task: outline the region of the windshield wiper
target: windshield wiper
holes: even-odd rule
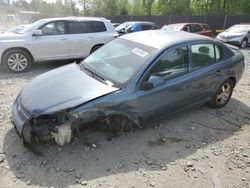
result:
[[[80,64],[79,64],[82,69],[86,72],[87,72],[87,74],[96,79],[99,81],[100,81],[105,84],[108,85],[109,85],[104,78],[95,72],[85,67],[84,65]]]

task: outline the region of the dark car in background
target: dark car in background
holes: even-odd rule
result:
[[[174,24],[165,25],[160,29],[164,30],[171,31],[184,31],[192,33],[194,33],[210,37],[213,37],[214,33],[212,29],[206,24],[200,23],[178,23]]]
[[[122,36],[108,43],[91,54],[79,64],[71,64],[52,70],[37,77],[24,88],[17,97],[12,108],[12,121],[18,133],[26,144],[39,140],[54,139],[60,145],[70,142],[74,133],[91,126],[99,125],[101,129],[115,134],[135,128],[148,126],[162,119],[183,109],[207,103],[216,108],[224,107],[230,99],[235,86],[241,78],[244,68],[244,55],[237,49],[231,49],[222,43],[212,38],[185,32],[167,32],[162,30],[139,32]]]
[[[156,24],[152,22],[138,21],[127,21],[129,22],[125,22],[116,27],[116,32],[120,35],[126,34],[129,33],[141,31],[150,30],[158,29],[159,28]]]

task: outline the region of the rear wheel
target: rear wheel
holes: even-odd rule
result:
[[[245,37],[240,44],[240,48],[243,49],[247,46],[247,39]]]
[[[225,80],[216,93],[211,102],[210,105],[211,106],[215,108],[219,108],[223,107],[227,104],[231,97],[233,91],[234,85],[233,81],[230,79],[226,79],[228,80]]]
[[[32,59],[30,55],[26,52],[22,50],[16,49],[12,50],[10,50],[4,54],[3,59],[3,63],[6,69],[11,72],[16,73],[20,73],[25,72],[31,67]]]

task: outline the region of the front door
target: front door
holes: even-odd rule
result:
[[[33,49],[36,55],[36,60],[41,61],[46,60],[61,59],[68,58],[68,41],[65,26],[65,22],[63,21],[57,21],[53,22],[50,22],[40,28],[39,28],[42,32],[42,36],[33,36],[32,41],[33,45]]]
[[[151,89],[147,90],[141,89],[137,92],[138,98],[138,109],[143,121],[143,124],[147,124],[167,115],[169,115],[177,111],[185,106],[189,104],[190,99],[192,98],[189,85],[192,78],[188,70],[188,46],[179,46],[174,48],[167,50],[159,57],[147,72],[145,76],[144,76],[146,80],[141,82],[150,82],[151,77],[158,78],[163,81],[159,84],[155,84]]]

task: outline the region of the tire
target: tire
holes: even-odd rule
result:
[[[247,47],[247,42],[248,42],[246,38],[244,38],[240,44],[240,48],[243,49],[246,47]]]
[[[216,93],[209,104],[211,107],[216,108],[221,108],[225,106],[229,101],[231,97],[233,91],[234,85],[233,81],[230,79],[228,79],[224,81],[221,85]]]
[[[9,71],[9,72],[18,73],[22,73],[27,71],[30,69],[32,62],[32,58],[28,53],[23,50],[15,49],[14,49],[6,52],[3,57],[3,62],[5,69]]]
[[[103,45],[97,45],[95,46],[91,49],[90,54],[91,54],[101,47]]]
[[[134,123],[130,121],[127,117],[119,115],[113,115],[107,117],[103,120],[102,121],[100,125],[101,127],[104,131],[107,137],[108,142],[109,141],[113,139],[111,138],[117,137],[124,133],[133,131],[136,127]]]

